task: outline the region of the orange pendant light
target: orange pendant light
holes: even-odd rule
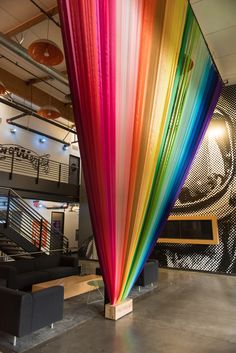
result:
[[[48,105],[41,107],[37,112],[37,114],[47,119],[51,119],[53,120],[58,118],[61,117],[61,114],[59,110],[54,107],[50,105]]]
[[[60,64],[63,60],[64,57],[62,52],[60,48],[59,48],[57,44],[47,39],[40,39],[35,41],[30,45],[28,49],[28,53],[32,58],[34,60],[40,63],[41,64],[48,66],[54,66]]]

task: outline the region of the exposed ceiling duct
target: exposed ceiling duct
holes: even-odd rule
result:
[[[0,44],[2,45],[9,50],[13,52],[36,67],[38,69],[45,73],[56,80],[63,84],[67,86],[69,86],[69,82],[67,78],[64,77],[64,76],[54,69],[43,65],[33,60],[28,54],[27,50],[17,43],[0,32]]]

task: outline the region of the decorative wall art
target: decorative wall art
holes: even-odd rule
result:
[[[213,112],[221,90],[221,82],[190,6],[187,0],[58,0],[59,4],[63,37],[75,117],[92,223],[99,259],[108,296],[111,304],[118,303],[127,297],[137,278],[174,204]]]
[[[177,268],[191,270],[207,271],[231,274],[236,274],[236,170],[235,166],[236,144],[236,85],[224,87],[211,120],[204,138],[192,164],[190,171],[177,200],[171,214],[177,217],[189,217],[214,215],[218,221],[219,244],[215,245],[173,244],[162,244],[158,242],[153,251],[151,257],[158,258],[160,267]]]
[[[6,160],[6,158],[9,162],[12,158],[18,163],[22,161],[27,161],[32,165],[33,169],[37,170],[39,165],[41,170],[41,171],[45,173],[46,175],[49,171],[49,162],[50,154],[45,154],[40,156],[38,153],[22,146],[13,144],[0,144],[0,161],[2,160]],[[1,163],[0,165],[0,170],[1,168]]]

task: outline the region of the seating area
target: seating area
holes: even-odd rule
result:
[[[158,275],[159,265],[158,260],[153,259],[149,259],[145,264],[137,280],[136,281],[135,286],[141,287],[145,287],[149,285],[152,285],[158,281]],[[100,267],[97,267],[96,270],[96,275],[102,275]]]
[[[32,293],[25,292],[8,288],[0,287],[0,330],[14,336],[13,344],[16,345],[16,337],[21,337],[29,334],[47,325],[53,327],[53,323],[63,319],[63,311],[64,301],[63,297],[64,293],[64,288],[61,286],[56,286]]]
[[[5,280],[7,288],[18,289],[31,289],[32,285],[38,283],[43,282],[74,275],[79,274],[78,260],[75,257],[57,254],[58,255],[42,255],[36,258],[30,259],[25,259],[9,262],[4,262],[0,263],[0,279]]]
[[[14,336],[13,344],[16,345],[16,337],[22,337],[40,329],[46,326],[52,326],[54,322],[62,320],[63,316],[64,298],[64,286],[55,286],[43,289],[35,292],[31,292],[32,286],[34,284],[74,275],[79,274],[78,260],[75,257],[57,254],[58,255],[42,255],[36,258],[5,262],[0,263],[0,330]]]
[[[13,345],[16,346],[17,339],[32,334],[42,328],[53,327],[53,323],[63,319],[64,313],[64,285],[54,285],[46,288],[31,292],[31,285],[48,280],[70,277],[75,278],[79,271],[78,264],[78,259],[72,256],[64,255],[43,255],[33,259],[25,259],[9,262],[4,262],[0,264],[0,332],[14,336],[8,338]],[[147,263],[144,270],[144,286],[148,285],[151,281],[155,283],[157,279],[157,272],[158,270],[157,263],[155,260]],[[81,296],[86,304],[91,304],[90,292]],[[99,303],[101,298],[97,298],[95,290],[92,303]],[[133,290],[132,296],[138,295],[137,284]],[[93,275],[83,275],[84,280]],[[99,274],[100,269],[96,267],[96,273]],[[102,302],[98,309],[101,310]],[[63,320],[61,325],[63,326]]]

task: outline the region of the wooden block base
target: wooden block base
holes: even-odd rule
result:
[[[131,299],[127,299],[121,303],[113,305],[109,304],[106,304],[105,307],[105,318],[107,318],[113,320],[117,320],[133,311],[133,300]]]

